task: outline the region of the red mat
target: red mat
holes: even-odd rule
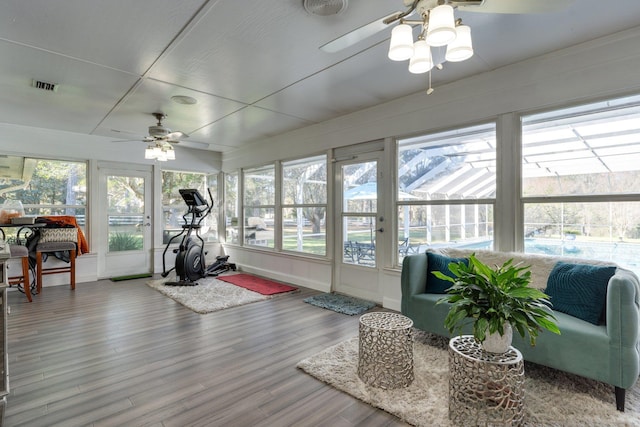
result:
[[[239,286],[264,295],[270,295],[287,292],[295,291],[298,288],[273,281],[248,274],[232,274],[234,275],[218,276],[217,279]]]

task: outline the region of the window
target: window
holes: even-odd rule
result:
[[[398,264],[406,254],[421,252],[432,246],[452,246],[468,248],[493,248],[493,215],[496,192],[496,138],[495,125],[491,123],[398,140],[398,183],[397,188]]]
[[[286,251],[292,251],[322,256],[326,256],[326,221],[327,199],[327,157],[323,155],[294,161],[282,162],[282,249]]]
[[[144,239],[145,209],[145,178],[140,176],[121,175],[115,174],[106,176],[107,198],[108,249],[109,253],[135,250],[139,251],[144,249]]]
[[[243,177],[243,193],[244,197],[243,201],[244,215],[244,244],[273,248],[275,247],[274,235],[275,203],[275,169],[274,165],[268,165],[263,167],[244,170]]]
[[[214,175],[208,175],[201,173],[197,173],[173,171],[162,171],[162,178],[163,235],[163,244],[167,244],[172,237],[182,232],[182,226],[185,222],[184,216],[187,212],[188,208],[185,203],[180,194],[179,189],[193,188],[198,190],[208,201],[213,203],[214,207],[209,215],[201,222],[200,236],[207,242],[213,242],[218,241],[218,232],[217,221],[218,215],[217,204],[215,198],[217,194],[217,177]],[[209,200],[209,194],[207,189],[209,189],[214,200]],[[179,239],[175,239],[173,243],[179,243]],[[187,221],[190,221],[190,217],[186,217]]]
[[[85,162],[40,159],[14,156],[0,156],[0,167],[2,171],[0,178],[0,205],[8,201],[21,201],[26,215],[30,216],[53,215],[68,215],[75,216],[79,226],[85,231],[87,174]],[[7,229],[7,240],[16,238]]]
[[[524,213],[525,252],[550,254],[613,261],[640,273],[640,147],[640,96],[617,99],[522,117],[522,190]]]

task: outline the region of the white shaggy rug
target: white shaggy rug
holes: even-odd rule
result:
[[[407,388],[392,390],[384,390],[365,385],[357,376],[358,338],[354,337],[300,362],[297,367],[320,380],[365,402],[386,411],[415,426],[449,426],[448,411],[448,355],[446,350],[447,340],[419,331],[415,331],[414,358],[414,382]],[[526,363],[525,368],[525,422],[527,426],[640,426],[640,384],[627,392],[626,413],[616,411],[613,387],[605,384],[537,365]]]
[[[272,297],[255,292],[246,289],[217,279],[213,277],[209,277],[197,280],[198,286],[167,286],[163,284],[168,281],[174,281],[175,277],[169,277],[164,279],[147,281],[147,285],[197,313],[204,314],[268,299]]]

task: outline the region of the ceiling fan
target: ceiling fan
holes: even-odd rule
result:
[[[162,120],[167,117],[164,113],[155,112],[151,114],[157,119],[157,124],[148,127],[149,136],[144,138],[144,142],[169,143],[175,144],[181,142],[181,139],[185,139],[189,137],[186,133],[179,131],[173,132],[162,124]]]
[[[404,11],[398,11],[367,24],[345,34],[321,46],[320,49],[329,53],[334,53],[347,48],[386,29],[391,25],[416,13],[422,14],[441,4],[447,4],[461,11],[469,12],[513,14],[548,13],[559,11],[569,6],[575,0],[403,0],[404,6],[408,8]]]

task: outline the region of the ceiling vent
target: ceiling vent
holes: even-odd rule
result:
[[[327,16],[336,15],[341,13],[347,8],[348,0],[303,0],[303,5],[307,12],[313,15],[323,16]]]
[[[32,86],[38,89],[54,92],[57,92],[59,85],[52,83],[41,81],[34,79],[32,81]]]

